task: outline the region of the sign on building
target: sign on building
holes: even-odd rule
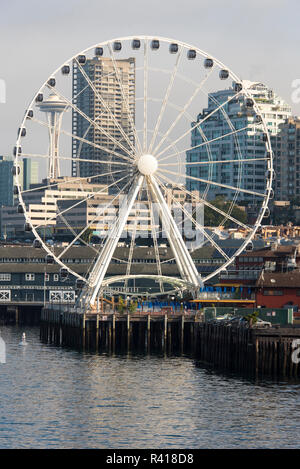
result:
[[[73,291],[68,291],[50,290],[49,295],[49,302],[52,303],[74,303],[75,301],[75,292]]]
[[[7,302],[11,301],[11,290],[0,290],[0,302]]]

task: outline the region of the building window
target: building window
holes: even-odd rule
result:
[[[1,273],[0,276],[0,281],[11,281],[11,274],[5,273]]]
[[[266,288],[263,292],[263,295],[270,296],[281,296],[283,295],[283,291],[281,290],[266,290]]]
[[[35,274],[31,273],[27,273],[26,275],[25,273],[25,280],[28,281],[34,281],[35,279]]]
[[[53,276],[53,280],[55,281],[59,281],[59,275],[58,274],[54,274]]]

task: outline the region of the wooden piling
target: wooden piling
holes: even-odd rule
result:
[[[171,353],[172,349],[172,323],[170,322],[169,321],[167,325],[168,331],[168,353]]]
[[[167,340],[168,322],[168,316],[166,313],[164,316],[163,334],[163,349],[165,353],[167,350]]]
[[[115,353],[116,337],[116,316],[114,313],[112,316],[112,352]]]
[[[130,326],[131,328],[130,319],[130,314],[127,314],[127,351],[131,350],[130,349],[131,335],[131,330]]]
[[[82,349],[85,350],[86,340],[86,313],[83,313],[82,318]]]
[[[111,354],[112,352],[112,322],[110,319],[107,324],[108,332],[108,349]]]
[[[180,320],[180,327],[179,325],[180,331],[180,350],[181,354],[183,354],[184,344],[184,323],[185,325],[184,318],[184,314],[182,314]]]
[[[147,352],[150,353],[151,347],[151,318],[150,314],[148,314],[147,319]]]
[[[96,316],[96,320],[95,337],[95,349],[98,353],[99,347],[99,325],[100,317],[98,313]]]

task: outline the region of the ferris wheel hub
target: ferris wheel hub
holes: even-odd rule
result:
[[[142,174],[146,176],[150,176],[150,175],[154,174],[157,169],[158,165],[157,159],[153,155],[149,154],[143,154],[139,159],[137,164],[139,172]]]

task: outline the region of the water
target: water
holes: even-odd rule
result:
[[[266,382],[257,383],[237,377],[224,376],[203,368],[193,359],[185,357],[131,356],[112,356],[84,353],[43,344],[39,340],[39,328],[2,327],[1,334],[6,343],[6,363],[0,365],[0,448],[97,448],[101,449],[128,448],[179,448],[184,449],[207,448],[299,448],[300,420],[300,384]],[[27,347],[18,345],[24,331],[26,335]]]

